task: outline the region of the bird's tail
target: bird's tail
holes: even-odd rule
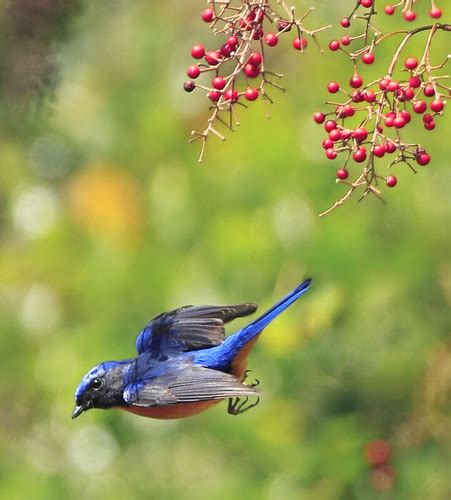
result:
[[[303,282],[286,296],[278,302],[264,314],[231,336],[227,337],[223,345],[225,348],[228,343],[228,349],[233,352],[236,353],[258,334],[275,318],[303,295],[309,288],[311,283],[311,279],[308,279]]]

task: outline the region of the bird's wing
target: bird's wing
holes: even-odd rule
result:
[[[217,346],[223,342],[225,334],[224,324],[238,317],[246,316],[254,312],[258,306],[254,304],[247,303],[233,306],[187,306],[161,314],[153,319],[148,324],[140,333],[136,341],[136,348],[139,354],[146,352],[152,353],[157,357],[170,351],[190,351]]]
[[[158,376],[143,382],[135,382],[126,386],[123,396],[127,403],[136,406],[162,406],[180,403],[189,403],[213,400],[218,400],[241,396],[254,396],[258,394],[257,390],[240,382],[237,378],[230,374],[194,365],[187,365],[183,367],[163,375]]]

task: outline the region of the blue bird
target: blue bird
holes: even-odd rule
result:
[[[260,317],[230,336],[225,337],[225,324],[238,317],[246,316],[256,311],[257,305],[248,303],[232,306],[186,306],[158,315],[141,331],[136,341],[137,357],[129,360],[103,362],[92,369],[84,376],[75,393],[75,407],[72,414],[72,419],[91,408],[117,408],[150,418],[167,419],[187,417],[201,412],[223,400],[229,400],[228,413],[237,415],[256,405],[258,401],[248,405],[248,396],[258,396],[257,383],[245,384],[247,358],[263,329],[282,312],[301,297],[310,287],[311,280],[307,279]]]

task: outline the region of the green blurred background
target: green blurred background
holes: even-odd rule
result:
[[[311,114],[322,107],[327,80],[348,81],[352,68],[342,55],[327,53],[320,57],[312,43],[304,55],[290,49],[288,38],[273,51],[272,69],[285,73],[286,95],[273,93],[272,120],[265,120],[260,102],[240,114],[242,126],[223,143],[213,139],[208,146],[205,164],[197,165],[198,145],[187,144],[191,129],[202,129],[208,115],[204,96],[181,90],[192,44],[213,41],[198,13],[206,5],[199,1],[143,2],[33,2],[22,0],[1,3],[0,248],[0,496],[5,499],[102,498],[207,498],[294,499],[449,498],[450,489],[451,285],[450,203],[449,126],[443,118],[433,133],[409,127],[432,155],[432,163],[414,176],[405,166],[397,167],[398,187],[383,192],[389,204],[383,205],[373,197],[357,205],[357,197],[325,219],[316,217],[345,191],[333,181],[338,164],[325,159],[321,146],[322,130],[311,121]],[[188,420],[160,422],[115,411],[93,411],[72,422],[73,392],[82,375],[99,361],[134,356],[134,337],[150,318],[162,311],[185,304],[256,302],[264,309],[308,275],[315,283],[306,297],[268,328],[251,356],[250,365],[264,392],[260,406],[239,417],[228,416],[225,403]],[[375,438],[390,442],[394,476],[375,478],[363,455],[366,445]],[[318,7],[309,27],[338,21],[352,6],[352,2],[311,2]],[[365,75],[381,75],[392,46],[376,51],[377,63]],[[448,40],[439,34],[435,52],[445,54]],[[401,22],[399,17],[382,21],[393,28]],[[322,35],[323,46],[333,36]]]

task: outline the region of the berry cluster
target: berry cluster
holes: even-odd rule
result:
[[[412,22],[416,20],[416,13],[413,7],[416,0],[403,0],[394,5],[390,4],[385,5],[384,12],[390,16],[396,13],[395,12],[397,7],[401,7],[402,16],[406,22]],[[429,16],[433,19],[437,19],[441,18],[442,14],[442,9],[436,6],[433,0],[431,2],[431,7],[429,11]],[[370,4],[370,7],[373,2],[366,1]],[[362,5],[364,3],[360,2]]]
[[[448,77],[435,74],[446,65],[447,59],[441,64],[433,66],[430,59],[430,47],[436,33],[440,31],[451,31],[451,25],[438,23],[411,29],[403,29],[383,34],[373,27],[372,17],[376,15],[375,0],[358,0],[351,15],[341,19],[340,24],[346,30],[351,24],[351,19],[364,20],[364,31],[356,36],[343,35],[340,39],[330,40],[329,51],[344,53],[352,61],[353,69],[348,85],[342,87],[338,82],[332,81],[327,84],[327,93],[341,95],[344,99],[332,100],[325,103],[333,109],[328,113],[316,112],[313,117],[315,122],[323,125],[327,135],[322,144],[327,158],[334,161],[339,155],[345,159],[336,173],[337,182],[346,184],[349,188],[346,194],[320,216],[327,214],[348,199],[357,188],[363,187],[363,197],[373,193],[380,198],[380,192],[377,186],[381,180],[391,189],[397,185],[396,175],[383,176],[377,172],[375,159],[388,157],[388,169],[400,164],[406,164],[416,173],[414,165],[426,166],[430,161],[430,156],[420,144],[403,141],[402,129],[415,120],[415,115],[420,115],[425,130],[430,131],[436,127],[436,121],[443,113],[446,103],[444,99],[451,92],[444,82]],[[385,74],[380,78],[366,83],[359,70],[361,64],[370,65],[375,62],[378,45],[388,38],[397,35],[404,35],[395,52]],[[401,54],[412,37],[422,33],[426,35],[424,50],[420,58],[410,55],[403,59],[403,68],[400,63]],[[385,11],[390,16],[402,5],[404,18],[409,22],[414,21],[413,0],[405,0],[394,6],[386,6]],[[433,2],[429,14],[434,20],[442,15],[442,11]],[[347,180],[351,171],[356,169],[353,163],[362,164],[353,182]]]
[[[211,104],[211,113],[205,130],[201,132],[193,131],[191,141],[202,139],[202,145],[199,161],[203,159],[207,139],[211,133],[221,139],[225,138],[216,128],[220,124],[231,130],[238,124],[237,107],[243,106],[260,98],[264,104],[273,103],[268,91],[268,86],[284,91],[273,79],[283,76],[267,70],[265,49],[276,47],[281,36],[291,32],[292,38],[292,48],[303,53],[309,43],[309,39],[314,41],[319,49],[316,34],[330,26],[309,30],[304,27],[303,22],[312,9],[308,9],[300,18],[296,17],[295,9],[289,6],[282,0],[273,1],[267,0],[210,0],[210,6],[201,12],[201,19],[208,24],[215,34],[224,38],[217,48],[209,49],[198,43],[191,48],[191,55],[197,62],[187,68],[188,79],[184,84],[184,91],[191,92],[197,89],[204,91]],[[207,77],[207,83],[198,83],[199,76]],[[275,10],[274,2],[280,11]]]

